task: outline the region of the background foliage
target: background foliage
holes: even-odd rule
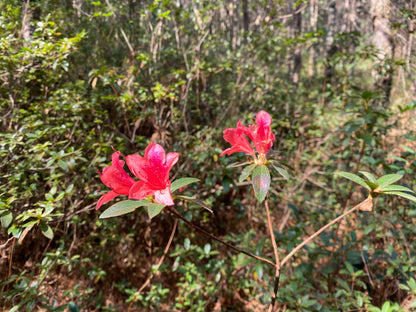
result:
[[[96,171],[110,164],[111,146],[125,154],[141,153],[151,140],[181,154],[179,163],[173,170],[173,177],[198,177],[202,183],[190,185],[184,194],[197,195],[214,209],[214,216],[189,204],[177,207],[187,219],[252,252],[273,258],[264,221],[265,214],[246,182],[238,183],[239,172],[225,166],[244,157],[218,158],[226,144],[222,139],[222,129],[235,126],[240,117],[246,125],[259,109],[271,113],[276,140],[273,153],[293,167],[288,181],[274,178],[270,198],[280,253],[286,254],[306,236],[364,197],[362,189],[331,175],[336,169],[356,173],[361,169],[379,175],[391,173],[405,174],[403,185],[415,190],[416,155],[414,26],[415,22],[415,1],[308,0],[243,1],[127,0],[123,1],[61,0],[30,1],[0,0],[0,156],[0,215],[2,224],[0,253],[1,305],[4,310],[27,311],[263,311],[269,302],[273,281],[273,270],[194,233],[180,221],[171,247],[158,271],[155,266],[162,256],[174,225],[174,217],[164,213],[150,222],[145,212],[138,211],[120,218],[100,220],[94,206],[104,188]],[[278,300],[281,311],[406,311],[416,306],[415,204],[393,197],[378,200],[375,211],[358,213],[320,236],[283,269]],[[142,286],[153,272],[151,282]]]

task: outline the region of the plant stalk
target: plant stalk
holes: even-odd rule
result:
[[[360,209],[362,207],[366,209],[368,209],[368,205],[372,205],[372,198],[367,198],[367,199],[355,206],[327,224],[310,236],[292,250],[281,262],[281,266],[282,266],[298,251],[304,246],[309,243],[316,237],[327,229],[331,226],[339,221],[348,215],[356,210]]]
[[[226,246],[239,253],[242,253],[250,257],[255,259],[266,263],[275,267],[275,264],[271,261],[265,258],[257,256],[251,253],[234,246],[231,244],[224,241],[217,237],[200,227],[194,224],[183,217],[171,206],[166,206],[167,210],[174,215],[196,230],[201,233],[209,237],[210,238],[215,240]]]
[[[278,253],[278,249],[274,233],[274,231],[271,219],[270,211],[267,199],[265,201],[266,210],[267,214],[268,224],[270,235],[270,239],[271,239],[274,252],[275,260],[275,278],[273,294],[271,302],[269,307],[268,312],[272,312],[274,308],[276,302],[277,292],[279,287],[280,271],[280,267],[281,267]]]

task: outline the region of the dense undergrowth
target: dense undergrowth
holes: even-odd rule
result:
[[[390,173],[404,173],[403,185],[416,190],[416,153],[415,98],[400,55],[383,62],[364,31],[335,34],[334,53],[315,53],[311,73],[307,61],[313,48],[320,52],[328,33],[324,22],[316,29],[293,35],[287,22],[272,17],[284,13],[285,1],[277,1],[271,8],[260,2],[249,3],[254,24],[247,30],[228,20],[228,7],[221,1],[196,1],[179,5],[173,1],[30,1],[26,7],[19,0],[0,2],[0,128],[0,213],[2,226],[0,252],[1,306],[4,310],[29,311],[264,311],[270,301],[274,271],[264,265],[193,232],[187,225],[165,212],[150,221],[142,210],[120,218],[100,220],[94,208],[103,188],[97,172],[110,163],[112,147],[124,154],[141,153],[151,140],[180,155],[179,163],[172,170],[171,177],[186,176],[199,178],[201,182],[189,186],[185,193],[196,194],[214,210],[214,215],[193,205],[180,203],[177,209],[188,219],[230,242],[255,254],[272,258],[273,254],[265,225],[265,211],[256,201],[248,182],[238,183],[239,173],[226,166],[246,156],[218,157],[226,146],[221,132],[241,119],[247,124],[260,109],[272,114],[276,140],[271,154],[292,167],[289,180],[275,178],[269,199],[280,254],[285,255],[305,237],[366,197],[362,189],[333,175],[337,169],[356,173],[362,169],[379,176]],[[407,311],[415,307],[416,294],[415,231],[416,205],[402,198],[378,198],[374,211],[356,213],[324,233],[299,253],[282,271],[278,300],[280,311]],[[299,47],[304,61],[298,83],[292,82],[293,56]],[[390,71],[395,77],[391,93],[386,98],[385,85],[377,84],[377,77]],[[163,256],[173,228],[176,232],[170,250]],[[401,31],[407,31],[404,14],[397,17]],[[30,37],[23,35],[27,25]],[[256,14],[262,18],[254,23]],[[143,285],[151,274],[150,283]]]

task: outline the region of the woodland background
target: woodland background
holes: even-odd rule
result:
[[[182,154],[170,177],[198,177],[202,182],[189,186],[184,194],[195,195],[213,208],[213,215],[190,204],[179,203],[177,209],[188,219],[221,237],[253,253],[274,258],[267,232],[264,207],[257,205],[250,185],[238,182],[239,171],[226,165],[245,158],[242,154],[219,158],[220,152],[229,146],[221,137],[224,128],[234,127],[240,118],[246,126],[260,109],[272,114],[275,137],[274,156],[292,166],[289,180],[275,179],[269,199],[280,253],[284,255],[309,234],[364,198],[363,189],[333,175],[337,169],[355,173],[362,169],[376,174],[403,173],[403,185],[416,189],[416,127],[415,0],[254,0],[156,0],[152,1],[32,0],[0,0],[0,212],[2,228],[0,235],[0,307],[6,311],[210,311],[265,311],[273,288],[273,270],[196,233],[179,221],[170,250],[162,257],[176,221],[172,215],[165,213],[150,221],[142,210],[121,217],[102,220],[94,209],[101,192],[107,191],[96,173],[111,162],[112,146],[124,154],[141,153],[151,140]],[[393,197],[379,199],[374,211],[357,213],[329,230],[300,252],[282,271],[278,300],[280,311],[411,311],[416,299],[416,204]]]

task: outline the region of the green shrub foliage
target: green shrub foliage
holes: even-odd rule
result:
[[[370,195],[374,200],[373,210],[356,212],[330,228],[296,254],[282,269],[276,306],[287,311],[408,311],[416,308],[415,219],[416,148],[414,62],[414,12],[408,3],[392,0],[388,16],[393,54],[383,54],[370,38],[374,27],[368,1],[353,1],[357,7],[347,7],[338,0],[334,7],[321,0],[231,1],[147,1],[129,0],[23,1],[0,1],[0,277],[0,309],[15,311],[264,311],[270,303],[274,280],[274,269],[194,232],[187,224],[179,220],[170,248],[166,250],[176,218],[158,206],[140,205],[123,209],[123,217],[98,219],[108,206],[97,212],[94,208],[104,189],[97,172],[110,164],[113,148],[125,155],[143,152],[150,141],[162,145],[166,151],[180,153],[179,161],[170,173],[178,192],[175,209],[182,217],[252,254],[273,258],[263,205],[255,199],[266,200],[270,206],[279,253],[285,255],[315,231]],[[219,154],[229,146],[222,138],[223,129],[235,127],[239,119],[247,126],[262,109],[273,117],[272,130],[276,138],[267,166],[242,168],[231,165],[248,161],[243,152],[220,158]],[[254,178],[258,183],[253,192],[251,185]],[[271,183],[266,191],[259,186]]]

